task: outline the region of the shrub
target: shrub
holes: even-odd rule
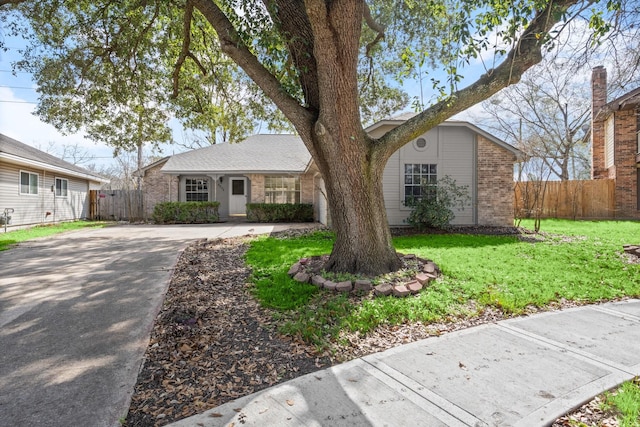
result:
[[[468,191],[468,186],[458,186],[455,180],[446,175],[432,185],[422,185],[422,191],[423,197],[407,201],[406,205],[411,207],[412,210],[406,222],[419,230],[423,230],[429,228],[435,228],[442,229],[447,228],[455,217],[452,208],[457,207],[463,210],[465,205],[470,199]]]
[[[247,220],[255,222],[313,222],[314,218],[313,205],[309,204],[284,204],[262,203],[249,203],[247,206]]]
[[[218,212],[219,202],[165,202],[157,204],[154,208],[153,217],[154,222],[161,224],[183,223],[184,224],[209,223],[219,222],[219,214]]]

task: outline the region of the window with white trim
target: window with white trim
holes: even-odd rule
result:
[[[35,173],[25,172],[20,171],[20,194],[31,195],[38,195],[38,181],[39,175]]]
[[[59,178],[55,178],[55,196],[58,197],[67,197],[68,195],[68,181],[67,179]]]
[[[286,204],[300,203],[300,177],[265,176],[265,203]]]
[[[405,204],[411,204],[411,202],[422,199],[424,197],[436,197],[437,171],[437,164],[404,164],[404,196]]]
[[[195,201],[201,201],[205,202],[209,200],[208,179],[206,178],[187,178],[185,182],[186,186],[185,190],[186,202]]]

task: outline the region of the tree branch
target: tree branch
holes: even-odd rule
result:
[[[367,44],[366,49],[366,57],[372,60],[370,53],[371,49],[385,37],[386,26],[379,23],[373,19],[369,5],[365,0],[364,11],[364,19],[368,27],[372,30],[377,33],[377,34],[374,40]]]
[[[300,132],[311,129],[314,119],[313,115],[306,109],[299,104],[298,100],[288,94],[276,77],[268,71],[242,41],[233,25],[218,6],[211,0],[192,0],[194,5],[203,15],[216,31],[220,42],[221,50],[225,53],[239,66],[244,70],[247,74],[277,106],[296,128]]]
[[[0,7],[1,7],[5,5],[16,5],[28,1],[26,0],[0,0]]]
[[[179,74],[184,63],[188,57],[193,59],[204,74],[206,74],[206,71],[201,64],[190,51],[191,37],[191,23],[193,18],[194,6],[192,1],[188,0],[185,6],[185,9],[183,23],[183,38],[182,49],[175,65],[172,77],[173,79],[173,90],[172,97],[174,98],[178,96],[179,88]]]
[[[542,59],[542,50],[545,40],[541,35],[547,34],[570,7],[576,4],[580,0],[564,0],[556,1],[552,0],[546,8],[538,12],[513,48],[509,52],[506,59],[497,67],[483,75],[473,84],[452,94],[448,99],[441,101],[428,108],[402,125],[390,131],[378,140],[374,142],[376,155],[388,157],[410,140],[424,133],[450,117],[488,98],[504,88],[519,81],[523,73]]]

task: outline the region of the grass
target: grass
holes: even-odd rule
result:
[[[640,427],[640,378],[635,378],[634,380],[623,383],[614,393],[605,393],[603,403],[601,409],[606,412],[611,412],[615,413],[620,427]]]
[[[496,307],[509,314],[520,314],[529,306],[543,307],[561,299],[589,302],[640,296],[640,265],[626,263],[621,255],[623,243],[640,243],[640,223],[631,221],[580,222],[560,220],[544,220],[541,226],[546,240],[534,243],[522,241],[515,236],[423,235],[398,237],[393,240],[397,250],[434,260],[443,272],[444,276],[414,297],[399,299],[393,297],[365,298],[357,304],[345,296],[321,291],[310,285],[300,285],[287,276],[288,268],[301,257],[330,253],[334,236],[327,232],[318,232],[311,235],[288,239],[264,238],[253,241],[245,260],[252,268],[256,296],[264,306],[275,309],[283,333],[298,336],[323,348],[339,336],[341,330],[368,332],[382,324],[399,324],[419,321],[425,323],[444,321],[454,316],[472,317],[487,307]],[[533,226],[525,222],[523,226]]]
[[[12,231],[0,234],[0,252],[9,249],[11,245],[36,238],[49,236],[60,233],[85,228],[91,228],[102,227],[107,223],[101,222],[74,221],[76,222],[68,222],[52,225],[36,226],[29,228]]]

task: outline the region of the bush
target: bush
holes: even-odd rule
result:
[[[218,212],[219,202],[165,202],[155,205],[152,219],[159,224],[173,224],[177,223],[188,224],[211,223],[219,222],[219,214]]]
[[[254,222],[313,222],[314,218],[313,205],[309,204],[283,204],[261,203],[249,203],[247,206],[247,220]]]
[[[429,196],[407,201],[406,205],[411,207],[412,210],[406,222],[418,230],[423,230],[429,228],[445,229],[456,216],[451,208],[458,207],[463,210],[465,205],[470,199],[468,192],[468,186],[457,186],[455,180],[448,176],[444,176],[433,185],[423,185],[422,190],[422,194]]]

